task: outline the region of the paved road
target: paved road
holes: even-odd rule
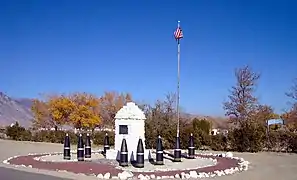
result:
[[[0,167],[0,175],[1,175],[0,179],[3,180],[66,180],[65,178],[61,178],[53,176],[39,174],[26,172],[2,167]]]

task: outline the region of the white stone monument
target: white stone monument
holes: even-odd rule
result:
[[[144,113],[135,103],[131,102],[129,102],[118,111],[115,117],[115,148],[113,149],[107,150],[106,154],[106,158],[109,159],[115,159],[119,160],[120,156],[119,157],[120,153],[121,145],[123,138],[125,138],[127,143],[128,151],[128,155],[129,161],[132,161],[136,159],[136,152],[139,139],[140,138],[142,139],[143,143],[144,146],[145,146],[145,118],[146,120]],[[150,154],[149,150],[147,150],[144,148],[144,156],[147,160]]]

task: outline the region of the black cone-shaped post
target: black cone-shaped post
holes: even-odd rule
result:
[[[78,140],[77,151],[77,160],[80,161],[84,161],[84,145],[83,141],[82,134],[79,134]]]
[[[188,157],[192,159],[196,158],[195,157],[195,148],[193,134],[191,133],[189,140],[188,153]]]
[[[172,161],[177,162],[181,162],[181,155],[180,140],[179,135],[177,135],[175,144],[174,155],[174,160]]]
[[[85,148],[85,158],[91,158],[91,141],[90,136],[88,133],[86,137]]]
[[[110,149],[109,140],[108,134],[106,133],[104,140],[104,154],[106,154],[106,151]]]
[[[156,160],[155,165],[162,165],[164,164],[163,155],[163,149],[161,137],[159,134],[157,141],[156,152]]]
[[[121,146],[120,157],[120,161],[119,165],[123,167],[128,166],[128,151],[127,144],[125,138],[123,138]]]
[[[64,155],[63,155],[65,160],[70,160],[71,159],[70,148],[70,139],[68,133],[67,133],[65,137],[64,144]]]
[[[137,147],[136,160],[135,166],[139,168],[143,168],[144,166],[144,150],[143,143],[141,138],[140,137],[138,143]]]

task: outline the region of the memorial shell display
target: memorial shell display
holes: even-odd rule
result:
[[[69,137],[65,136],[64,152],[57,152],[37,154],[29,154],[25,156],[17,156],[11,157],[3,161],[4,164],[9,164],[18,167],[24,167],[82,174],[89,176],[95,176],[100,179],[169,179],[180,178],[184,179],[195,178],[204,178],[234,174],[239,172],[248,170],[249,162],[239,157],[233,157],[232,152],[222,153],[198,153],[193,148],[194,146],[193,141],[189,146],[190,151],[184,150],[180,150],[182,157],[180,162],[174,162],[172,157],[175,150],[163,150],[161,137],[158,137],[157,150],[144,148],[145,138],[144,126],[145,120],[144,114],[134,102],[130,102],[119,110],[115,117],[115,148],[110,150],[107,135],[104,141],[104,149],[93,151],[89,139],[83,140],[80,134],[76,151],[71,149],[69,141]],[[132,163],[136,161],[136,166]]]

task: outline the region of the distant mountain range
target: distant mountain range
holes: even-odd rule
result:
[[[25,127],[29,127],[32,123],[33,115],[30,108],[31,108],[32,101],[33,100],[24,98],[16,99],[12,98],[8,96],[2,92],[0,92],[0,126],[6,126],[16,122],[18,120],[19,124]]]

